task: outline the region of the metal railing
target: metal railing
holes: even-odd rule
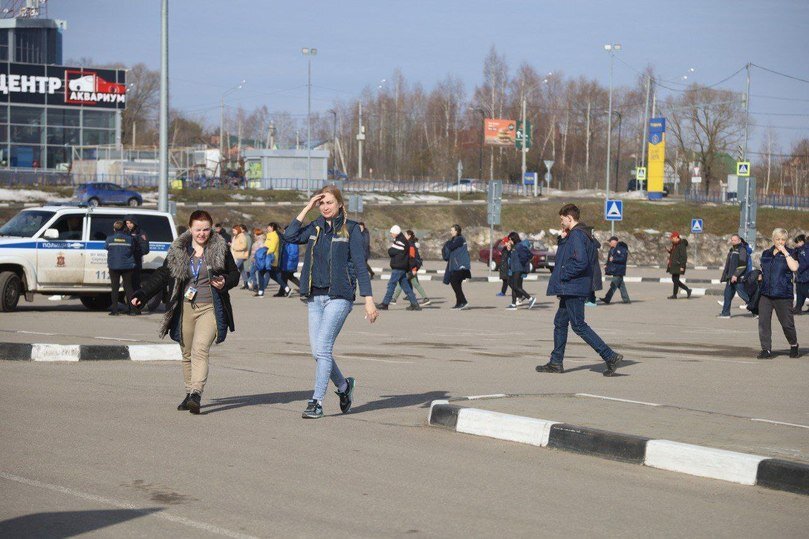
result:
[[[760,206],[766,206],[778,208],[791,208],[798,209],[809,208],[809,196],[767,194],[762,192],[757,192],[757,204]],[[708,203],[738,205],[738,200],[735,198],[728,199],[725,194],[716,192],[702,193],[695,191],[687,191],[684,196],[686,201],[696,203]]]

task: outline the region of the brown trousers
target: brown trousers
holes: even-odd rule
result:
[[[195,392],[201,394],[207,381],[209,366],[209,351],[217,336],[217,329],[214,308],[212,303],[204,303],[196,304],[185,300],[182,316],[182,363],[185,387],[187,393]]]

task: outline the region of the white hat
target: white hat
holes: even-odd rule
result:
[[[401,229],[399,225],[395,225],[391,227],[390,232],[391,234],[396,235],[398,236],[401,232]]]

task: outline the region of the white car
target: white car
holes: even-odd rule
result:
[[[112,234],[114,222],[133,214],[149,241],[150,251],[143,259],[143,278],[162,265],[170,245],[176,237],[176,230],[172,216],[168,213],[139,209],[90,208],[65,206],[45,206],[24,209],[0,228],[0,311],[6,312],[16,310],[20,295],[32,302],[34,294],[77,295],[85,307],[95,310],[107,309],[111,304],[110,284],[105,243],[107,236]],[[146,308],[153,310],[158,307],[162,298],[159,294]]]

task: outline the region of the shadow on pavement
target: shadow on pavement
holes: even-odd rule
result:
[[[368,402],[362,405],[356,406],[351,409],[351,414],[366,412],[385,409],[399,408],[403,408],[420,405],[424,408],[428,407],[433,400],[444,399],[449,399],[449,394],[445,391],[432,391],[419,394],[391,395],[382,395],[380,399]]]
[[[162,511],[161,507],[140,509],[95,510],[81,511],[49,512],[37,513],[14,518],[0,522],[0,537],[28,538],[33,537],[63,538],[72,537],[90,532]]]
[[[312,396],[312,390],[307,391],[295,391],[271,393],[235,396],[222,398],[212,399],[210,404],[201,406],[201,414],[207,414],[235,409],[248,406],[283,404],[294,402],[307,401]]]
[[[605,368],[605,364],[603,361],[596,364],[589,365],[585,365],[569,369],[565,368],[565,373],[586,370],[593,372],[601,373]],[[615,376],[626,376],[626,374],[621,373],[621,370],[632,365],[639,363],[638,361],[624,359],[619,363],[617,372]]]

